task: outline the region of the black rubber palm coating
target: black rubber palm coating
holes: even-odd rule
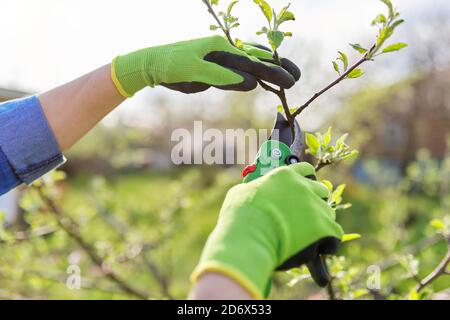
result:
[[[289,258],[281,265],[276,270],[283,271],[298,267],[305,263],[308,268],[314,281],[321,287],[325,286],[329,281],[329,277],[325,262],[324,263],[322,255],[329,255],[336,254],[339,248],[340,239],[333,237],[324,237]]]
[[[207,54],[204,58],[204,60],[215,63],[224,67],[237,70],[240,70],[250,74],[257,78],[281,87],[287,89],[291,88],[296,83],[294,76],[292,75],[286,70],[279,66],[274,65],[272,66],[259,62],[254,61],[245,56],[238,55],[222,51],[215,51]]]
[[[281,62],[281,66],[291,74],[295,79],[297,82],[301,77],[301,71],[297,65],[293,62],[290,60],[286,58],[281,58],[280,61]],[[265,46],[258,44],[252,44],[253,46],[258,48],[272,53],[271,49]],[[260,60],[267,62],[274,63],[276,62],[272,59],[262,59]]]
[[[240,83],[231,85],[213,86],[221,90],[244,91],[250,91],[256,88],[258,83],[255,77],[247,73],[242,71],[229,68],[229,69],[243,77],[243,81]],[[162,83],[161,85],[167,88],[184,93],[188,94],[201,92],[210,89],[211,85],[199,82],[183,82],[179,83],[170,83],[172,84]]]
[[[262,80],[285,89],[290,89],[301,76],[301,71],[293,62],[285,58],[280,59],[281,66],[276,65],[275,61],[270,59],[261,59],[261,61],[270,63],[273,65],[268,65],[264,63],[251,60],[247,57],[222,51],[215,51],[207,54],[204,58],[205,61],[215,63],[232,71],[242,76],[243,81],[239,83],[228,85],[218,86],[200,82],[161,83],[162,86],[177,91],[188,94],[201,92],[213,87],[223,90],[242,91],[250,91],[256,88],[257,84],[257,80]],[[254,46],[267,51],[272,52],[269,48],[259,45]]]
[[[330,277],[323,257],[319,256],[318,256],[311,262],[306,264],[311,276],[318,286],[323,287],[325,287],[329,282],[330,281]]]

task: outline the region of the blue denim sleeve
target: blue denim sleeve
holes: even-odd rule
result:
[[[12,167],[6,158],[6,157],[1,149],[0,150],[0,195],[1,195],[7,192],[20,184],[20,180],[19,179],[14,173]]]
[[[37,96],[27,97],[27,98],[9,101],[0,105],[0,193],[5,192],[21,183],[31,184],[34,181],[46,173],[64,163],[65,159],[50,128],[46,119]]]

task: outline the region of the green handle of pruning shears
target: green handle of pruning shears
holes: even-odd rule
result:
[[[244,169],[243,174],[243,182],[246,183],[254,180],[266,174],[272,170],[279,167],[299,162],[298,156],[293,155],[291,149],[287,145],[282,142],[275,140],[266,140],[261,146],[256,156],[255,162]]]
[[[258,152],[254,163],[246,167],[243,171],[243,182],[247,183],[252,181],[283,165],[288,165],[301,162],[298,156],[301,150],[301,138],[292,139],[289,125],[282,115],[278,113],[276,122],[270,139],[264,142],[261,146]],[[311,276],[318,285],[323,287],[329,283],[330,279],[325,261],[322,255],[317,255],[314,259],[306,264],[310,272]],[[295,121],[295,130],[296,135],[301,135],[301,129]],[[277,130],[282,132],[277,132],[280,139],[274,139],[274,132]],[[292,143],[290,148],[286,143]]]

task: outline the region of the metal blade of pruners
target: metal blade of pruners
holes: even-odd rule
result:
[[[285,144],[290,147],[292,154],[300,158],[302,151],[303,141],[302,132],[300,127],[296,119],[294,119],[294,133],[292,130],[287,119],[280,113],[278,112],[274,126],[269,140],[277,140]]]

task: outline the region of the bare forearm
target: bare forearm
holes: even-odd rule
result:
[[[111,78],[110,65],[108,64],[81,77],[75,80],[39,95],[39,99],[50,126],[55,136],[60,147],[63,151],[68,149],[80,139],[102,119],[125,99],[117,90]]]
[[[199,278],[197,282],[194,286],[189,296],[189,299],[198,300],[248,300],[252,299],[250,294],[241,286],[236,282],[230,278],[221,274],[212,272],[210,273],[206,273]]]

